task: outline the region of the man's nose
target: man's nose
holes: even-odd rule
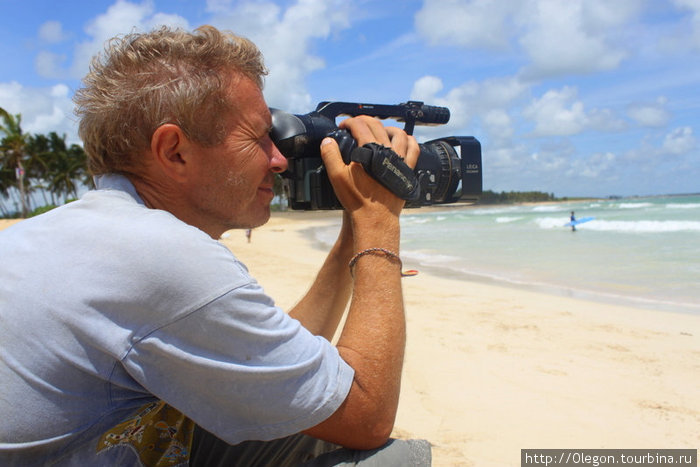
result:
[[[273,143],[272,145],[272,152],[270,160],[270,170],[275,173],[281,173],[286,171],[288,167],[288,163],[287,159],[277,148]]]

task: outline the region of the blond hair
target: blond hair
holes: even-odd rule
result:
[[[191,32],[165,27],[146,33],[134,33],[114,38],[107,43],[104,53],[94,57],[89,72],[83,80],[83,86],[75,94],[76,114],[80,119],[79,132],[87,155],[90,170],[96,175],[113,172],[131,172],[140,166],[139,155],[149,148],[152,135],[159,126],[168,123],[177,124],[189,138],[202,145],[211,146],[221,142],[224,135],[222,120],[233,110],[227,91],[232,80],[243,76],[251,78],[261,89],[263,76],[267,73],[260,51],[251,41],[228,32],[222,32],[211,26],[203,26]]]

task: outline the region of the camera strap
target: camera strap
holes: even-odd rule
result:
[[[404,160],[390,148],[374,143],[368,143],[361,147],[357,147],[351,151],[350,160],[361,164],[367,173],[396,195],[404,200],[411,201],[418,199],[420,192],[420,186],[414,172],[409,166],[405,164]]]

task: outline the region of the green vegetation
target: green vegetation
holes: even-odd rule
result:
[[[496,193],[490,190],[485,190],[480,196],[477,204],[510,204],[530,202],[563,201],[565,201],[569,198],[556,198],[553,193],[551,194],[536,191],[522,192],[514,192],[516,191]]]
[[[12,115],[0,107],[0,175],[0,217],[26,217],[38,212],[42,212],[78,196],[78,188],[81,184],[92,187],[92,179],[88,174],[86,156],[81,146],[75,144],[68,146],[65,141],[66,135],[60,136],[53,131],[47,135],[35,134],[31,135],[24,132],[21,127],[21,115]],[[44,202],[42,206],[32,206],[32,200],[38,198],[33,193],[40,195]]]

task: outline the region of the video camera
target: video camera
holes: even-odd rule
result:
[[[271,138],[280,151],[288,160],[288,170],[281,175],[289,181],[289,206],[295,210],[337,209],[342,207],[332,188],[320,155],[320,144],[323,138],[331,136],[338,142],[343,159],[347,165],[352,161],[360,162],[368,173],[394,193],[407,201],[406,206],[421,206],[455,202],[460,199],[475,199],[482,192],[481,147],[477,139],[470,136],[453,136],[435,139],[419,145],[420,155],[415,169],[411,169],[392,151],[377,145],[366,145],[359,148],[349,132],[338,128],[335,122],[335,117],[367,115],[383,119],[390,118],[405,123],[404,131],[409,135],[413,133],[415,125],[438,125],[448,123],[450,116],[449,108],[430,106],[416,100],[396,105],[381,105],[339,102],[320,102],[315,111],[302,115],[294,115],[271,107],[272,121]],[[460,148],[461,157],[456,151],[456,147]]]

